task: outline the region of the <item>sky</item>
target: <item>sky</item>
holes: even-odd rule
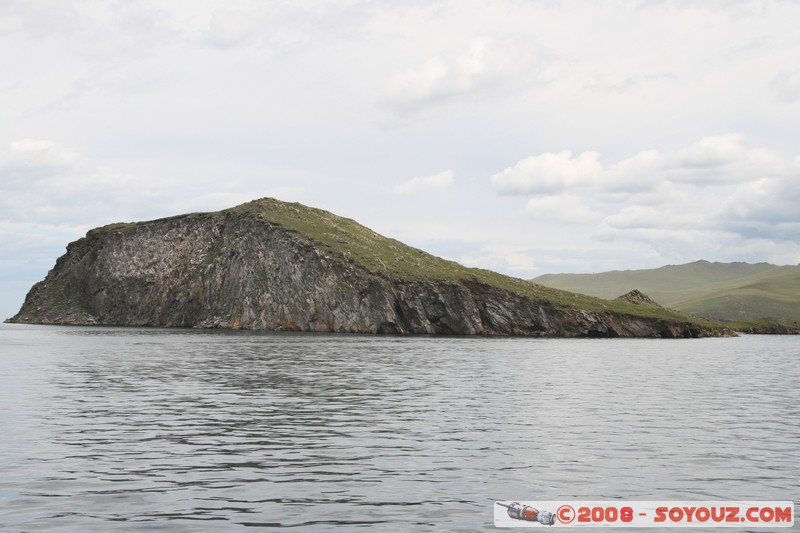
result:
[[[354,219],[384,235],[461,263],[525,278],[556,272],[595,272],[656,267],[700,260],[800,264],[800,2],[776,0],[593,0],[582,1],[518,0],[257,0],[126,0],[122,1],[0,0],[0,319],[15,314],[32,284],[44,278],[68,243],[107,223],[144,220],[196,211],[215,211],[267,196],[317,207]]]

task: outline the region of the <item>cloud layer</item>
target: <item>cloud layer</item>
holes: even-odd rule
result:
[[[565,224],[581,224],[595,239],[640,241],[648,244],[666,257],[682,248],[682,255],[702,257],[709,253],[719,253],[723,247],[736,247],[729,256],[735,256],[736,250],[784,248],[786,258],[797,257],[800,231],[800,158],[787,158],[767,149],[747,147],[741,134],[728,134],[703,138],[687,147],[663,154],[653,150],[646,150],[619,161],[603,165],[597,152],[586,152],[574,158],[569,151],[530,156],[492,176],[491,181],[497,193],[507,195],[530,196],[524,211],[534,219]]]
[[[449,258],[526,277],[553,271],[587,271],[651,267],[700,259],[798,263],[798,140],[800,136],[799,3],[756,0],[692,2],[681,0],[459,1],[299,0],[197,0],[192,2],[7,0],[0,3],[0,242],[6,255],[1,259],[0,314],[16,311],[25,288],[42,277],[68,242],[98,224],[225,208],[264,195],[299,201],[349,216],[381,232]]]

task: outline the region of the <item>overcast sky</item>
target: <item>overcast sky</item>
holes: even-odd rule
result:
[[[447,258],[525,278],[551,272],[589,272],[656,267],[701,259],[798,264],[800,253],[800,2],[729,0],[537,1],[533,0],[149,1],[1,0],[0,15],[0,318],[15,314],[31,284],[43,278],[67,244],[98,225],[225,208],[263,196],[299,202],[353,218],[379,232]]]

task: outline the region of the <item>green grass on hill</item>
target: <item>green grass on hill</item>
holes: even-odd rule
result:
[[[329,212],[295,203],[288,203],[270,199],[261,199],[233,208],[228,211],[252,213],[272,223],[280,225],[296,233],[302,238],[322,245],[331,251],[355,262],[370,272],[392,278],[407,280],[446,280],[453,281],[473,279],[539,300],[546,300],[557,304],[580,309],[613,311],[621,313],[693,322],[711,327],[711,322],[677,311],[657,306],[637,305],[623,301],[602,299],[552,288],[487,270],[466,267],[458,263],[440,258],[391,238],[384,237],[351,219],[340,217]]]

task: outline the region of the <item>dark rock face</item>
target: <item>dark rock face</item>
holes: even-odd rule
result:
[[[472,279],[457,280],[405,280],[369,271],[343,254],[332,251],[284,227],[241,212],[225,211],[217,213],[195,214],[143,223],[108,226],[90,231],[86,237],[72,243],[43,281],[33,285],[20,312],[9,321],[18,323],[229,328],[330,332],[591,337],[694,337],[717,334],[693,324],[606,312],[589,312],[539,301]]]

